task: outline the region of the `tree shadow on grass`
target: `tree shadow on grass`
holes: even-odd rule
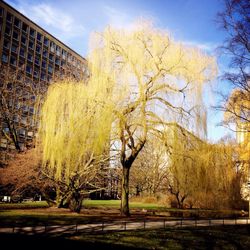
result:
[[[1,246],[6,247],[6,249],[23,249],[28,250],[33,249],[31,250],[38,249],[49,249],[53,246],[54,249],[98,249],[105,250],[116,249],[114,250],[138,249],[138,248],[120,246],[120,245],[104,243],[97,242],[93,242],[79,241],[71,239],[65,238],[65,236],[59,236],[37,235],[15,234],[12,233],[8,234],[4,233],[0,235],[0,240]]]

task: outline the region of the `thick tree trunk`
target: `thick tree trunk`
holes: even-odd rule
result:
[[[80,192],[76,191],[72,193],[69,204],[69,209],[73,212],[80,213],[82,207],[83,195],[80,194]]]
[[[68,192],[67,195],[58,188],[57,190],[56,203],[58,208],[68,208],[69,206],[69,201],[68,196],[69,198]]]
[[[130,167],[124,167],[123,165],[122,185],[122,189],[121,206],[121,215],[126,216],[130,216],[129,207],[129,179]]]

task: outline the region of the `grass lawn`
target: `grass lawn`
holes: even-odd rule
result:
[[[88,208],[107,207],[118,208],[116,209],[120,208],[120,205],[121,201],[119,200],[85,200],[83,203],[84,206]],[[133,202],[130,202],[130,208],[141,209],[151,210],[160,209],[165,209],[167,208],[163,205],[152,203]]]
[[[75,224],[86,223],[98,221],[112,221],[124,219],[120,215],[120,200],[85,200],[83,203],[83,208],[80,214],[73,213],[66,209],[60,209],[53,207],[49,208],[45,201],[26,202],[15,204],[0,204],[0,226],[11,226],[18,225],[22,226],[35,225],[52,225]],[[132,215],[128,220],[134,220],[150,218],[159,219],[166,218],[195,217],[197,214],[204,218],[207,212],[211,213],[208,215],[212,218],[219,217],[226,217],[234,212],[237,217],[240,216],[239,212],[233,211],[218,211],[196,210],[184,209],[186,210],[174,209],[170,209],[158,204],[151,203],[131,202],[130,205]],[[147,210],[147,212],[143,212],[142,209]],[[205,213],[205,215],[201,214]]]
[[[43,224],[52,225],[76,224],[99,221],[119,220],[122,219],[119,209],[120,207],[120,200],[85,200],[83,203],[83,208],[80,214],[70,212],[68,209],[60,209],[53,207],[49,208],[46,202],[42,201],[17,203],[15,204],[0,204],[0,226],[29,225],[45,225]],[[164,207],[160,205],[154,204],[146,204],[138,202],[131,202],[130,207],[134,214],[136,211],[142,213],[141,210],[144,209],[148,210],[153,209],[163,209]],[[139,216],[145,217],[145,213]],[[138,218],[135,214],[132,218]]]
[[[15,203],[0,203],[0,210],[7,209],[21,209],[28,208],[43,208],[48,207],[48,205],[46,201],[37,201],[31,202],[33,201],[27,201],[29,202]],[[83,207],[90,208],[106,207],[107,208],[111,207],[112,208],[120,208],[120,200],[88,200],[88,199],[83,201]],[[166,208],[162,205],[153,203],[131,202],[130,202],[130,208],[147,209],[162,209]]]
[[[32,236],[20,234],[0,234],[0,242],[3,244],[7,244],[9,248],[16,244],[20,247],[25,246],[25,249],[34,249],[34,245],[44,248],[55,245],[59,249],[103,249],[180,249],[250,249],[250,225],[237,225],[235,226],[219,226],[211,227],[189,228],[170,228],[154,230],[149,230],[118,232],[97,233],[93,234],[89,233],[70,235],[36,236]]]

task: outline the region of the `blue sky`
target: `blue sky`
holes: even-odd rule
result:
[[[219,29],[215,22],[216,12],[223,10],[223,1],[219,0],[118,0],[27,0],[5,0],[10,4],[39,25],[83,56],[87,55],[88,49],[88,42],[90,33],[94,31],[101,31],[106,25],[110,24],[119,27],[125,27],[132,23],[135,19],[142,18],[151,19],[157,27],[168,30],[173,35],[175,39],[183,42],[187,44],[197,46],[212,55],[218,56],[215,51],[216,47],[220,45],[225,38],[225,33]],[[222,119],[222,115],[209,108],[212,105],[216,103],[217,97],[213,94],[205,95],[208,111],[208,139],[214,141],[230,132],[216,125]],[[229,86],[217,80],[213,84],[212,88],[215,90],[222,89],[226,92],[229,91]],[[221,73],[225,67],[226,69],[225,60],[218,58],[219,70]]]

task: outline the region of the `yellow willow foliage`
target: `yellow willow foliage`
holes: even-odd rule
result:
[[[226,122],[232,120],[236,123],[242,121],[244,121],[245,120],[240,118],[242,117],[243,119],[244,117],[248,118],[249,114],[250,106],[250,92],[246,90],[247,91],[243,91],[242,89],[234,89],[231,94],[226,105],[226,110],[227,110],[224,115],[224,118]]]
[[[100,79],[90,80],[88,84],[71,82],[66,81],[57,83],[50,86],[44,103],[42,109],[42,114],[40,126],[40,135],[43,152],[43,161],[44,165],[57,180],[61,180],[68,181],[70,177],[77,173],[86,174],[90,173],[87,164],[90,159],[103,153],[106,144],[109,138],[112,119],[112,114],[113,110],[106,90],[107,78]]]
[[[171,177],[169,182],[172,184],[172,188],[194,198],[197,193],[212,193],[215,195],[229,197],[230,189],[232,182],[236,175],[236,172],[234,158],[235,153],[233,147],[222,143],[218,144],[209,144],[203,141],[177,126],[174,126],[171,131],[168,131],[169,135],[169,139],[168,143],[171,148],[169,159],[170,162],[168,170]]]
[[[155,28],[148,22],[143,22],[135,25],[132,29],[128,30],[108,27],[101,33],[93,34],[90,43],[90,54],[89,59],[92,77],[100,74],[110,75],[114,81],[114,93],[123,93],[116,103],[119,111],[126,117],[122,118],[133,122],[133,126],[142,127],[150,120],[155,122],[159,117],[176,122],[183,114],[182,110],[173,108],[181,106],[188,110],[196,106],[202,106],[202,94],[203,84],[207,81],[213,79],[217,72],[214,58],[206,55],[196,48],[191,48],[183,45],[173,40],[167,32]],[[133,111],[126,113],[126,108],[131,107],[131,104],[135,105]],[[206,116],[200,116],[201,119],[206,119]],[[197,118],[193,123],[200,121]],[[142,112],[146,110],[152,112]]]

